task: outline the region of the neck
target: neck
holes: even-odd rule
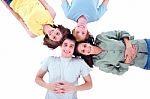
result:
[[[61,57],[65,59],[69,59],[73,57],[72,56],[68,56],[68,57],[63,55],[62,53],[61,56]]]
[[[87,24],[87,20],[85,16],[80,16],[77,21],[77,24],[80,25],[86,25]]]
[[[93,53],[94,54],[96,55],[102,52],[104,50],[102,48],[95,46],[93,46],[93,50],[94,48]]]

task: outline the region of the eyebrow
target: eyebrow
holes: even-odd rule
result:
[[[55,30],[50,30],[49,32],[51,33],[51,32]]]
[[[75,46],[75,44],[70,44],[73,46]]]

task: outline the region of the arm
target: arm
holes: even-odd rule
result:
[[[103,0],[102,4],[106,6],[108,5],[109,0]]]
[[[2,1],[7,8],[15,17],[21,24],[25,29],[30,36],[31,37],[33,37],[31,38],[37,37],[37,36],[31,33],[26,25],[23,20],[20,16],[21,15],[19,15],[7,4],[5,4],[7,3],[3,0]]]
[[[61,90],[59,89],[57,90],[57,87],[58,83],[51,84],[47,83],[43,80],[43,78],[46,73],[46,71],[44,71],[41,69],[40,69],[37,74],[35,80],[36,83],[42,87],[46,88],[48,90],[58,92],[56,91]]]
[[[66,0],[61,0],[63,4]]]
[[[90,74],[84,77],[83,78],[85,82],[84,84],[76,86],[76,89],[75,87],[76,91],[78,91],[87,90],[92,88],[92,82]]]
[[[61,90],[61,93],[68,93],[68,92],[72,92],[72,91],[83,91],[83,90],[87,90],[92,88],[92,81],[90,76],[90,74],[84,77],[83,78],[85,82],[84,84],[78,85],[76,86],[69,83],[66,83],[66,82],[61,82],[62,83],[62,85],[57,86],[59,89],[63,89],[63,90]],[[59,93],[60,93],[60,92]]]
[[[107,11],[107,7],[109,0],[103,0],[102,4],[98,7],[99,17],[103,16],[106,11]]]
[[[47,83],[43,80],[43,78],[46,73],[46,72],[40,69],[37,74],[35,80],[35,81],[38,85],[43,86],[41,87],[47,88],[46,85],[47,87]]]
[[[136,56],[137,52],[137,47],[135,45],[131,44],[131,43],[127,37],[123,38],[123,40],[126,48],[125,51],[125,57],[124,55],[125,59],[125,63],[128,64],[132,62]]]
[[[123,41],[123,38],[129,38],[127,39],[132,40],[135,38],[128,33],[129,32],[123,31],[109,31],[107,32],[102,32],[101,34],[97,35],[96,39],[99,40],[103,39],[104,40],[112,40],[110,39],[114,40]]]
[[[44,0],[39,0],[41,3],[45,8],[46,9],[47,9],[53,18],[54,19],[56,15],[56,14],[53,8],[49,6],[49,4]]]
[[[67,0],[61,0],[62,2],[61,6],[63,10],[66,17],[68,17],[68,13],[70,9],[70,6]]]

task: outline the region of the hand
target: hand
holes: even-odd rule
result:
[[[137,47],[134,45],[130,45],[132,46],[127,46],[125,52],[125,57],[124,55],[125,59],[125,63],[128,64],[132,62],[135,58],[137,54]]]
[[[64,82],[60,82],[58,86],[57,84],[57,88],[60,90],[57,90],[57,93],[66,93],[74,91],[76,91],[76,86],[73,85],[69,83]]]
[[[49,84],[46,85],[47,90],[50,91],[56,92],[56,93],[60,91],[61,89],[59,87],[60,83],[58,81],[57,83]]]

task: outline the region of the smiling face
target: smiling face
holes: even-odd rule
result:
[[[88,43],[80,43],[77,48],[77,49],[80,54],[87,55],[91,55],[93,51],[93,50],[92,46]]]
[[[49,25],[45,25],[43,30],[45,34],[47,34],[50,40],[51,39],[53,41],[60,41],[62,38],[62,34],[59,30],[58,28],[54,28]]]
[[[61,53],[63,57],[68,58],[72,57],[74,50],[75,46],[75,42],[69,39],[68,39],[64,40],[64,42],[62,43],[61,50],[62,52]]]
[[[75,27],[74,34],[74,35],[77,40],[77,41],[81,41],[85,40],[88,32],[87,29],[86,25],[78,25]]]

